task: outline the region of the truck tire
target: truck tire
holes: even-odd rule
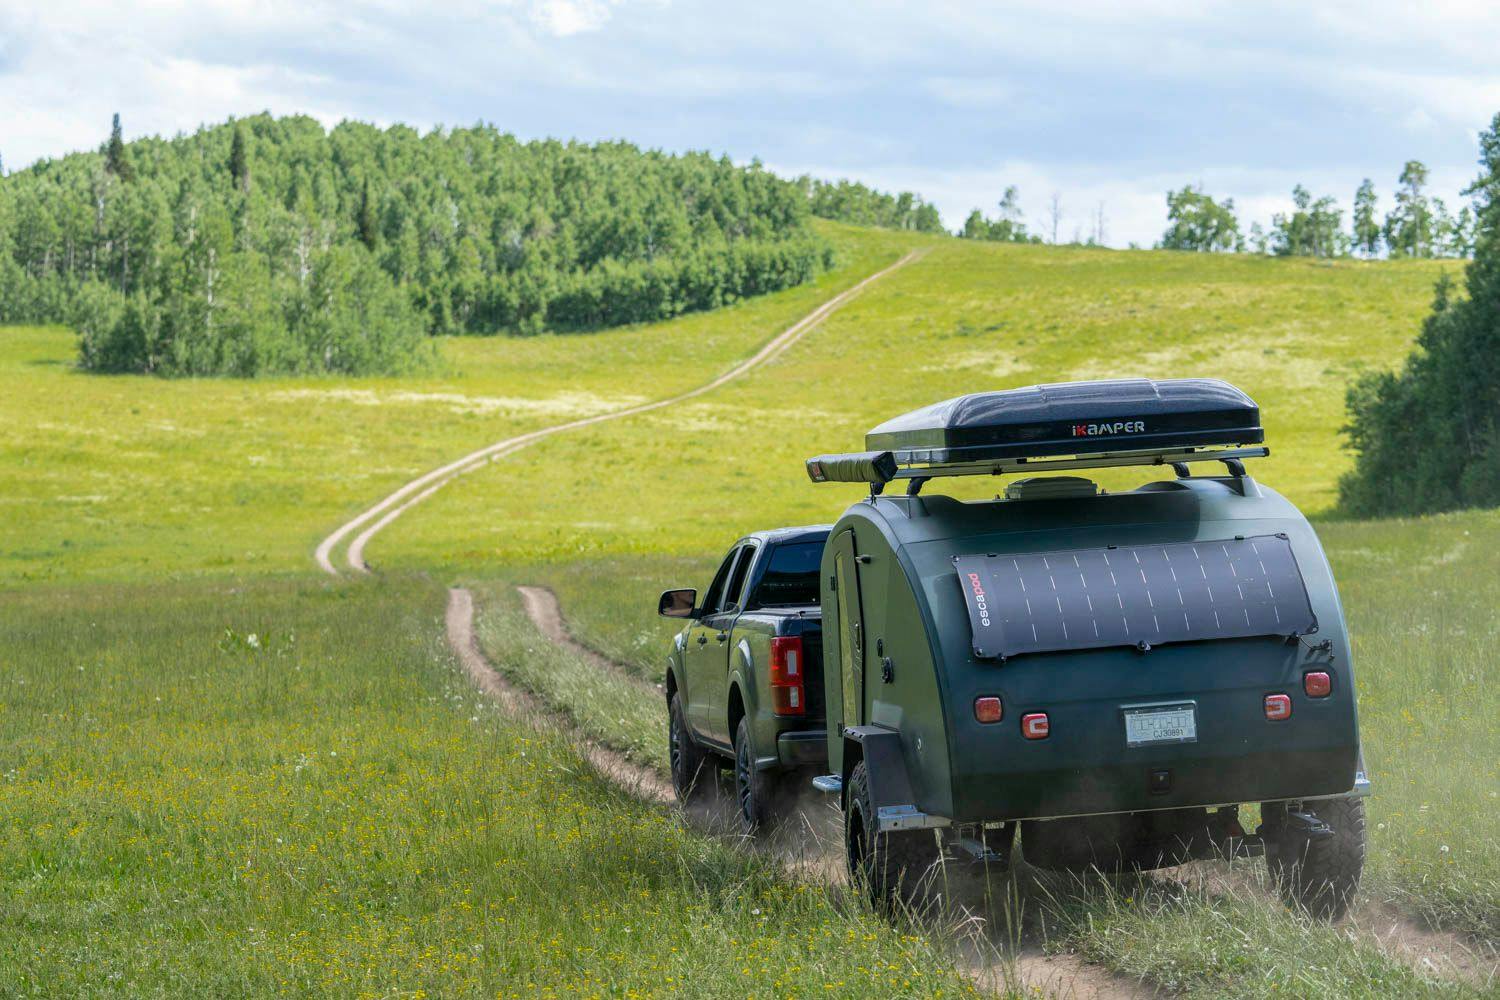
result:
[[[757,756],[750,730],[749,716],[741,718],[737,726],[734,743],[734,785],[737,813],[742,832],[749,837],[772,830],[780,818],[780,783],[773,772],[758,770],[755,766]]]
[[[1362,797],[1345,797],[1305,802],[1301,808],[1333,828],[1333,835],[1306,841],[1306,851],[1300,850],[1300,844],[1267,842],[1265,856],[1268,869],[1288,905],[1298,906],[1317,918],[1331,921],[1339,919],[1347,912],[1358,890],[1366,852],[1366,824],[1364,802]]]
[[[878,834],[874,832],[873,821],[877,814],[869,789],[866,765],[860,760],[851,774],[846,790],[844,825],[847,864],[852,881],[877,910],[888,913],[903,907],[919,906],[923,879],[942,859],[930,829]]]
[[[708,765],[707,756],[697,744],[687,726],[680,693],[674,693],[669,704],[669,766],[674,793],[681,804],[689,805],[703,800],[711,788],[713,773]]]

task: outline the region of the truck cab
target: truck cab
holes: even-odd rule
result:
[[[750,834],[770,826],[787,797],[795,794],[797,772],[826,765],[826,729],[824,720],[819,569],[828,533],[827,525],[755,532],[732,545],[705,590],[681,588],[664,592],[657,608],[662,616],[684,620],[668,655],[666,690],[672,778],[679,799],[686,803],[699,799],[710,787],[708,767],[732,769],[740,824]]]

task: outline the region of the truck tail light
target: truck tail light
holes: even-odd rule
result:
[[[987,724],[999,722],[1003,717],[1003,707],[1001,699],[996,696],[982,696],[975,699],[974,706],[974,715],[978,722]]]
[[[1264,710],[1265,718],[1270,721],[1282,721],[1290,718],[1292,714],[1292,703],[1289,695],[1278,693],[1264,696]]]
[[[1304,674],[1304,691],[1309,697],[1318,698],[1327,697],[1331,692],[1331,675],[1324,671],[1311,671]]]
[[[1050,732],[1050,723],[1046,713],[1029,713],[1022,716],[1021,721],[1021,728],[1023,736],[1030,740],[1039,740],[1047,738]]]
[[[769,678],[773,714],[780,716],[806,716],[806,696],[802,638],[798,637],[775,637],[771,639]]]

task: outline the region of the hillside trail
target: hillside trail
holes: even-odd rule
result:
[[[1040,939],[1010,940],[1010,933],[991,927],[990,923],[972,918],[958,921],[957,933],[964,970],[976,984],[993,991],[1017,990],[1078,1000],[1135,1000],[1156,995],[1152,990],[1069,953],[1047,954]],[[838,811],[827,798],[811,792],[799,802],[798,819],[763,845],[792,873],[832,885],[848,886],[842,854],[842,833]],[[544,637],[601,670],[612,672],[659,698],[663,688],[577,640],[568,629],[555,592],[541,586],[518,586],[526,616]],[[697,827],[718,835],[739,837],[731,804],[726,794],[721,804],[689,817]],[[630,774],[624,775],[626,787],[644,787],[647,780],[664,781],[652,768],[632,764]],[[622,777],[610,751],[609,770],[599,769],[614,781]],[[493,678],[499,676],[476,649],[474,654]],[[529,711],[547,711],[528,693]],[[577,734],[580,745],[597,749],[597,742]],[[472,615],[472,603],[465,590],[462,600],[469,602],[462,614]],[[450,643],[454,634],[453,605],[450,601]],[[653,800],[673,803],[669,786],[664,799],[653,795]]]
[[[1363,894],[1343,926],[1354,936],[1422,974],[1463,982],[1482,988],[1493,988],[1500,980],[1500,956],[1473,948],[1461,935],[1431,929],[1382,900]],[[1110,997],[1153,995],[1130,980],[1124,980],[1072,954],[1045,954],[1045,930],[1026,918],[1042,905],[1042,899],[1063,896],[1079,888],[1068,880],[1045,877],[1017,879],[1022,928],[992,933],[1011,945],[1016,972],[1025,988],[1041,987],[1046,994],[1105,1000]],[[525,585],[516,587],[531,623],[549,640],[599,668],[609,670],[659,694],[662,688],[578,640],[569,630],[559,601],[551,588]],[[1209,862],[1200,862],[1141,875],[1148,881],[1159,880],[1224,895],[1263,897],[1270,889],[1248,869]],[[842,859],[837,857],[839,830],[820,829],[824,848],[833,851],[832,869],[843,879]],[[818,865],[827,874],[828,865]]]
[[[317,566],[330,575],[341,575],[333,560],[334,549],[349,535],[364,527],[350,543],[345,555],[348,567],[359,573],[370,572],[363,551],[374,536],[413,507],[421,503],[456,478],[556,434],[651,412],[696,398],[740,378],[781,355],[807,333],[871,285],[929,253],[923,248],[908,252],[893,263],[829,299],[764,345],[758,352],[707,383],[674,396],[541,428],[495,442],[409,481],[360,514],[339,526],[318,544],[314,556]]]

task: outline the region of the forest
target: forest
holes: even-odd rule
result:
[[[831,248],[808,228],[811,214],[849,215],[898,228],[929,228],[937,214],[911,195],[889,196],[861,186],[780,179],[754,163],[744,168],[704,153],[671,155],[622,143],[524,142],[489,125],[429,131],[345,122],[327,131],[312,118],[259,115],[199,129],[191,135],[123,141],[118,118],[103,148],[37,163],[0,180],[0,323],[67,323],[79,331],[79,363],[93,371],[236,376],[298,372],[389,373],[423,365],[429,334],[583,330],[651,320],[719,306],[807,281],[831,263]]]

